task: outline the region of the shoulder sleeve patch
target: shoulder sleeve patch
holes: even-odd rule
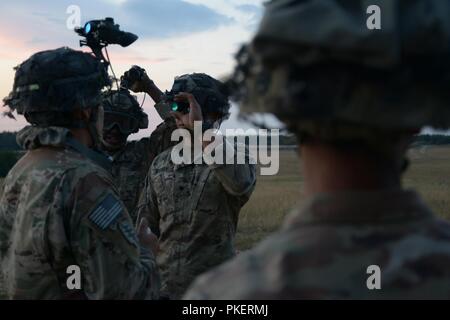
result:
[[[124,222],[119,223],[119,227],[123,235],[128,242],[136,247],[138,247],[138,239],[136,233],[136,232],[133,227],[129,222],[126,221]]]
[[[89,215],[89,220],[97,226],[102,230],[105,230],[116,221],[119,216],[123,213],[124,209],[122,203],[115,197],[111,194],[108,194],[103,200]]]

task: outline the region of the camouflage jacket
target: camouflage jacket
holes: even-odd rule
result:
[[[171,139],[171,133],[176,127],[173,118],[168,118],[165,122],[161,123],[152,133],[150,138],[144,138],[138,141],[129,141],[124,148],[110,155],[113,159],[112,166],[112,174],[116,187],[118,188],[121,199],[127,208],[132,218],[133,222],[136,222],[136,207],[138,203],[139,197],[144,185],[146,176],[149,170],[151,164],[154,158],[163,151],[175,144]]]
[[[354,192],[319,196],[311,200],[305,208],[289,217],[280,231],[267,239],[251,251],[241,254],[235,259],[200,277],[185,295],[185,299],[417,299],[450,299],[450,225],[435,218],[415,192],[395,190],[379,192]],[[367,268],[373,265],[380,266],[380,290],[375,289],[369,290],[368,282],[374,284],[370,278],[374,273]]]
[[[187,164],[175,165],[171,159],[171,148],[158,156],[152,164],[138,208],[139,216],[148,217],[152,230],[159,235],[160,252],[157,257],[162,282],[161,295],[174,299],[179,299],[195,277],[209,269],[220,264],[234,255],[234,249],[233,242],[238,221],[238,216],[241,208],[248,200],[255,187],[256,179],[255,166],[250,164],[236,165],[199,165]]]
[[[154,257],[150,251],[140,246],[129,215],[112,183],[109,173],[85,155],[93,150],[69,147],[71,139],[70,131],[64,128],[54,127],[47,128],[27,127],[18,133],[18,143],[29,150],[10,172],[5,181],[4,192],[0,201],[0,260],[5,292],[10,299],[70,299],[74,298],[103,299],[124,299],[157,297],[159,286],[159,278]],[[74,265],[80,268],[81,290],[69,290],[68,285],[70,274],[68,267]]]

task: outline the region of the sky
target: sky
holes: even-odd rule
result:
[[[235,64],[234,57],[240,46],[250,40],[257,27],[262,15],[264,0],[81,0],[15,0],[0,2],[0,98],[7,96],[13,85],[14,72],[13,68],[36,52],[66,46],[79,50],[80,37],[67,27],[67,21],[72,22],[71,16],[72,12],[67,12],[70,5],[79,6],[81,17],[81,25],[90,20],[113,17],[123,30],[137,34],[140,38],[126,49],[116,45],[109,46],[108,50],[115,73],[118,77],[135,64],[144,68],[161,90],[169,90],[175,76],[188,73],[203,72],[217,78],[224,77],[232,71]],[[131,138],[147,137],[161,120],[154,110],[152,100],[147,96],[143,107],[150,117],[149,129],[141,131]],[[16,131],[27,125],[22,116],[16,116],[17,121],[0,116],[0,131]],[[251,128],[251,126],[237,119],[238,107],[232,106],[230,119],[222,126],[226,128]],[[144,95],[138,94],[138,99],[141,103]]]
[[[235,65],[234,56],[242,44],[248,42],[256,30],[263,13],[263,0],[57,0],[16,0],[0,2],[0,98],[7,96],[12,87],[14,75],[13,68],[36,52],[66,46],[79,50],[80,37],[74,33],[73,29],[66,26],[72,12],[67,12],[69,6],[76,5],[80,10],[80,22],[83,26],[88,20],[113,17],[123,30],[137,34],[140,38],[126,49],[115,45],[107,47],[115,73],[119,77],[134,64],[144,67],[161,90],[169,90],[175,76],[188,73],[203,72],[219,79],[229,74]],[[151,131],[162,121],[154,109],[152,100],[147,96],[144,105],[145,111],[149,114],[150,124],[148,130],[142,130],[130,139],[135,139],[150,135]],[[0,112],[0,131],[16,131],[25,126],[27,122],[20,116],[16,116],[17,121],[3,117]],[[230,119],[222,125],[222,129],[233,128],[249,129],[253,126],[238,120],[238,108],[232,105]],[[282,126],[274,117],[265,116],[266,123],[273,128]],[[143,94],[138,94],[138,101],[143,102]],[[429,129],[424,129],[425,133],[435,133]]]

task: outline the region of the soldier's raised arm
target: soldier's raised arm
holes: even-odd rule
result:
[[[127,88],[136,93],[145,93],[149,95],[155,103],[155,107],[158,113],[163,120],[165,120],[170,117],[170,110],[164,106],[162,102],[164,93],[160,90],[153,80],[150,78],[145,69],[135,65],[131,67],[128,71],[126,71],[122,77],[122,86]]]
[[[224,159],[223,163],[215,163],[209,165],[225,189],[230,195],[237,196],[243,196],[250,195],[254,189],[256,182],[256,172],[255,161],[250,157],[247,147],[240,145],[231,145],[223,135],[214,135],[210,141],[201,141],[203,150],[206,151],[211,142],[218,138],[219,141],[215,142],[215,150],[223,150],[227,159]],[[203,119],[201,107],[193,94],[185,93],[180,93],[177,97],[178,100],[184,100],[188,102],[190,107],[189,114],[190,124],[193,128],[195,126],[194,122],[201,121],[206,128],[211,125],[210,119]],[[242,163],[237,163],[239,159]]]

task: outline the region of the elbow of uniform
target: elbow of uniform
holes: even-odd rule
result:
[[[236,196],[243,196],[248,194],[252,192],[255,186],[256,182],[254,179],[250,179],[252,180],[246,180],[240,181],[240,182],[233,185],[232,190],[230,190],[231,193]]]

